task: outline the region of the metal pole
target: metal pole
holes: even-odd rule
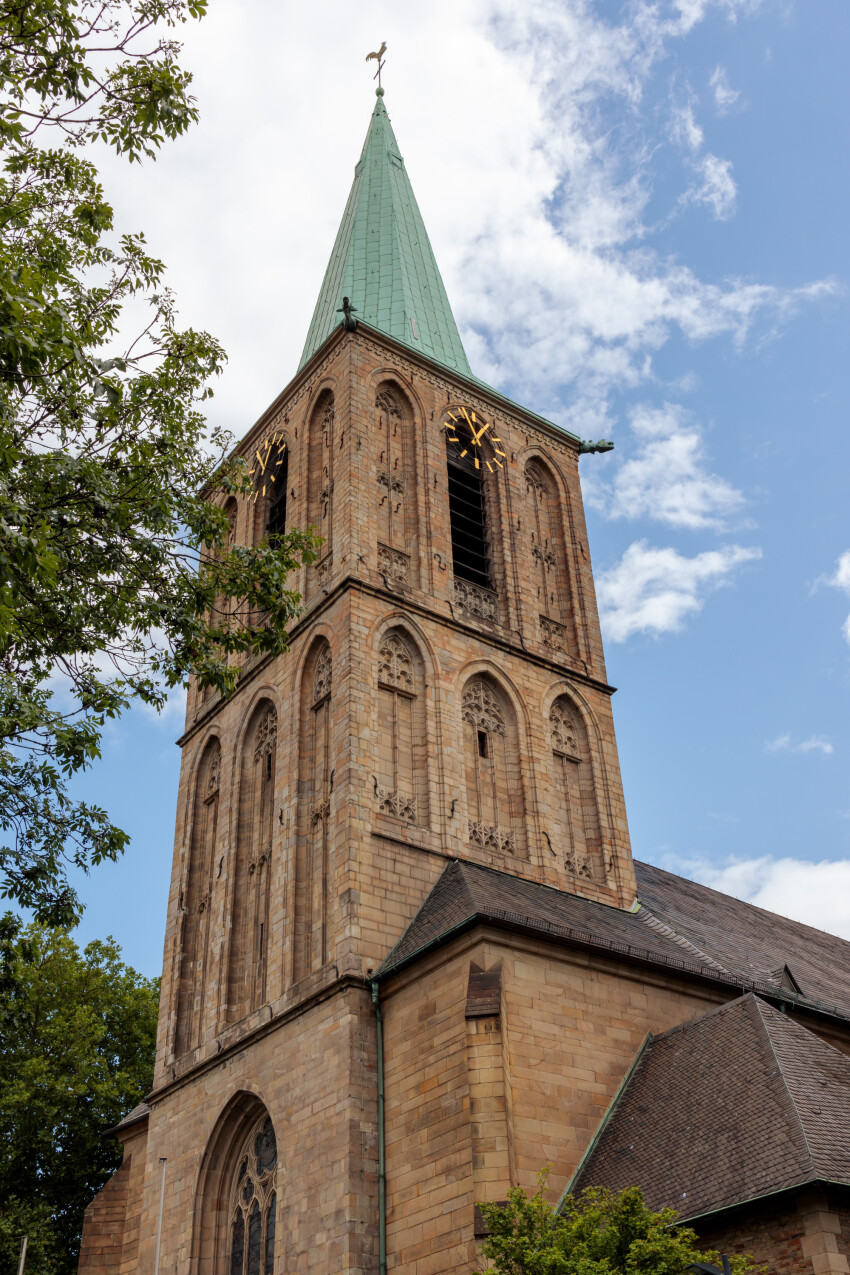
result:
[[[18,1266],[18,1275],[23,1275],[24,1271],[25,1263],[28,1241],[28,1238],[25,1234],[22,1238],[20,1254]]]
[[[166,1174],[167,1158],[160,1157],[161,1174],[160,1193],[158,1212],[155,1258],[154,1271],[154,1275],[158,1275],[159,1272],[164,1202],[164,1195]]]

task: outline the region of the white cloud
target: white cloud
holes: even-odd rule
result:
[[[666,403],[660,408],[641,405],[631,410],[630,425],[640,442],[637,454],[620,464],[610,482],[605,485],[592,477],[584,483],[587,502],[611,518],[629,518],[648,517],[674,527],[694,530],[708,528],[723,529],[731,516],[739,512],[743,503],[743,495],[724,479],[706,470],[704,446],[699,428],[686,422],[686,413],[679,405]]]
[[[718,114],[723,115],[733,108],[741,96],[740,90],[735,90],[729,85],[726,69],[719,64],[711,75],[709,83],[714,95],[715,104]]]
[[[850,597],[850,549],[840,556],[837,562],[835,572],[830,576],[824,577],[822,582],[845,593]],[[850,616],[849,614],[842,627],[842,631],[846,640],[850,644]]]
[[[768,855],[745,860],[731,860],[720,867],[705,861],[692,861],[676,869],[711,887],[769,910],[850,939],[850,860],[814,862],[790,858],[774,859]],[[793,953],[788,953],[788,964],[794,972]]]
[[[819,751],[825,755],[831,755],[834,751],[834,747],[830,741],[820,736],[811,736],[797,743],[792,742],[792,736],[788,733],[784,733],[765,743],[765,751],[770,753],[781,752],[807,753],[815,751]]]
[[[711,208],[715,217],[720,220],[726,220],[734,213],[737,190],[731,171],[732,166],[730,161],[720,159],[712,154],[707,154],[701,158],[697,167],[701,179],[699,184],[693,187],[688,196],[691,202],[705,204]]]
[[[791,289],[738,278],[705,281],[692,268],[651,249],[644,214],[654,190],[654,155],[669,142],[654,105],[643,108],[650,87],[657,93],[660,66],[708,13],[741,18],[757,7],[748,0],[686,0],[666,5],[636,0],[609,22],[591,0],[435,0],[427,6],[388,6],[385,0],[293,8],[269,0],[219,0],[205,20],[181,30],[202,116],[200,125],[166,150],[153,168],[106,162],[104,175],[122,228],[144,227],[153,251],[165,260],[186,321],[219,334],[231,357],[210,409],[216,420],[242,432],[294,373],[364,134],[372,98],[363,58],[380,30],[389,43],[385,98],[476,372],[571,428],[606,428],[611,394],[643,386],[653,377],[653,357],[677,332],[693,343],[724,336],[741,346],[758,324],[771,329],[832,288],[827,282]],[[728,161],[700,150],[687,152],[680,184],[688,199],[719,217],[729,216],[735,192]],[[322,49],[322,88],[317,90],[315,62],[304,50]]]
[[[708,593],[727,583],[735,569],[747,562],[761,557],[761,549],[736,546],[727,546],[688,558],[673,548],[655,548],[641,540],[628,547],[619,563],[597,576],[597,593],[603,630],[609,641],[622,642],[638,633],[659,634],[681,630],[687,617],[701,611]]]

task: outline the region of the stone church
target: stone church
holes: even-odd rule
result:
[[[90,1275],[288,1275],[292,1272],[439,1275],[471,1270],[484,1229],[478,1201],[503,1199],[549,1164],[553,1197],[588,1184],[641,1185],[651,1206],[673,1205],[712,1247],[751,1254],[771,1272],[847,1275],[850,1240],[850,944],[632,859],[577,466],[588,444],[481,383],[470,369],[380,90],[297,373],[238,447],[253,467],[253,493],[226,502],[234,544],[313,524],[324,536],[319,558],[294,581],[305,602],[287,657],[249,660],[231,700],[189,689],[166,936],[156,1069],[152,1093],[110,1133],[124,1145],[124,1162],[87,1210],[79,1269]]]

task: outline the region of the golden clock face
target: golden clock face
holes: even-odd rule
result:
[[[479,471],[485,467],[490,472],[503,467],[505,455],[501,440],[495,433],[493,424],[478,416],[474,410],[463,407],[448,409],[445,414],[444,427],[447,438],[458,459],[472,465]],[[489,444],[488,453],[484,454],[483,445],[485,441]]]
[[[271,435],[256,451],[253,464],[250,472],[254,486],[253,499],[255,503],[259,496],[264,497],[272,491],[280,468],[283,464],[287,444],[281,431]]]

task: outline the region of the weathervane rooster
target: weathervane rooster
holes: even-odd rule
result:
[[[378,51],[371,52],[365,57],[367,62],[373,59],[377,61],[377,70],[374,78],[377,78],[379,89],[381,86],[381,73],[384,63],[383,58],[387,48],[387,42],[383,41]]]

